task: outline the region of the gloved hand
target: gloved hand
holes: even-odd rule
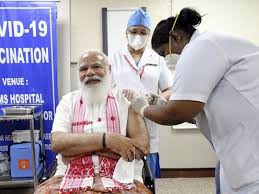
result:
[[[167,100],[161,95],[153,94],[155,93],[150,93],[151,96],[153,100],[152,101],[150,104],[153,105],[162,105],[166,104]]]
[[[138,113],[143,117],[143,113],[145,108],[148,106],[149,106],[149,104],[147,100],[147,97],[143,95],[141,95],[137,96],[138,97],[132,99],[131,101],[131,105],[134,111]]]
[[[128,89],[124,89],[123,92],[124,96],[130,101],[134,98],[136,98],[137,94],[135,91]]]
[[[153,98],[151,93],[147,93],[146,95],[145,93],[145,96],[150,106],[151,104],[152,106]]]

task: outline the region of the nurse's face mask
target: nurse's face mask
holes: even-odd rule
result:
[[[139,50],[145,47],[147,43],[149,35],[149,30],[146,28],[142,26],[134,26],[127,29],[127,38],[129,46],[135,50]]]
[[[178,60],[180,56],[181,55],[175,54],[169,54],[165,56],[165,62],[167,66],[170,70],[175,70],[176,65]]]
[[[178,60],[180,56],[181,55],[175,54],[173,53],[172,46],[172,33],[175,27],[178,17],[178,15],[176,15],[175,20],[172,27],[171,31],[169,33],[169,44],[168,46],[169,54],[166,55],[165,58],[166,65],[172,70],[175,70],[175,67]]]

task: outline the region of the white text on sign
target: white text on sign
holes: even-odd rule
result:
[[[36,36],[44,37],[47,35],[48,31],[48,27],[46,21],[42,20],[41,20],[37,22],[34,19],[27,28],[24,25],[21,21],[2,21],[2,23],[0,23],[0,37],[22,37],[23,35],[31,33],[33,37],[38,37]]]

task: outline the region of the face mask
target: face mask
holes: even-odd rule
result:
[[[168,54],[167,56],[166,54],[165,61],[167,66],[170,70],[174,71],[176,66],[176,64],[179,59],[180,55],[176,54]]]
[[[144,164],[142,160],[138,160],[136,159],[131,162],[128,162],[120,158],[117,163],[115,167],[113,175],[113,179],[121,183],[126,183],[124,184],[133,183],[134,179],[139,180],[137,181],[143,182],[142,175],[142,169]]]
[[[144,48],[146,46],[148,38],[148,35],[144,35],[140,36],[141,35],[136,35],[128,34],[128,37],[127,35],[129,45],[135,50],[138,50]]]
[[[113,177],[113,179],[121,183],[133,183],[134,177],[134,166],[135,160],[131,161],[133,162],[128,162],[121,158],[118,161],[114,170]]]

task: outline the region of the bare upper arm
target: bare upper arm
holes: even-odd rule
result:
[[[127,131],[127,135],[132,141],[138,150],[139,150],[143,153],[140,155],[146,155],[148,152],[149,154],[150,143],[149,138],[149,134],[144,122],[143,118],[138,114],[130,107],[129,106],[128,114]]]
[[[131,106],[130,106],[128,110],[127,128],[127,135],[128,137],[133,138],[140,136],[145,136],[146,138],[150,137],[148,135],[148,132],[144,122],[143,118],[132,109]]]
[[[51,142],[51,149],[56,152],[59,152],[61,148],[64,145],[62,145],[64,141],[61,140],[65,138],[64,137],[65,133],[63,132],[57,131],[52,133],[51,134],[50,140]]]

